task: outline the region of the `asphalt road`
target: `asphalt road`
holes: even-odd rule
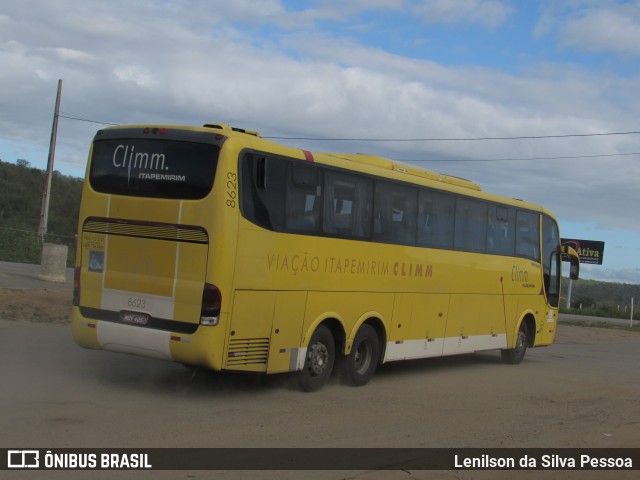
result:
[[[71,290],[73,287],[73,269],[69,268],[66,269],[66,282],[63,283],[51,282],[39,279],[40,269],[40,265],[26,264],[0,261],[0,288],[31,289],[66,290]]]
[[[261,377],[192,372],[177,364],[107,352],[85,350],[72,343],[68,325],[0,321],[0,372],[2,391],[0,398],[0,445],[6,448],[155,447],[391,447],[637,447],[640,443],[640,337],[635,333],[565,326],[557,343],[547,348],[530,350],[520,366],[503,365],[497,352],[384,365],[367,387],[351,388],[336,382],[311,395],[298,391],[287,376]],[[81,472],[46,472],[48,478],[248,478],[247,472],[147,472],[118,476],[119,472],[95,472],[74,477]],[[357,478],[433,478],[434,472],[401,472],[357,473]],[[494,472],[469,472],[443,472],[441,478],[502,478]],[[252,472],[251,478],[313,478],[297,472]],[[33,472],[7,472],[18,475],[3,478],[45,478]],[[319,478],[353,478],[343,472],[323,472]],[[592,477],[587,471],[563,478],[603,478],[603,471]],[[636,478],[620,471],[613,478]]]
[[[73,343],[68,325],[0,320],[0,448],[288,447],[481,447],[556,448],[638,447],[640,443],[640,335],[635,332],[560,325],[556,341],[551,347],[529,350],[521,366],[502,365],[499,352],[387,364],[382,366],[368,385],[354,389],[334,381],[316,394],[301,393],[289,376],[261,377],[246,375],[223,375],[205,371],[190,372],[181,365],[128,355],[82,349]],[[272,479],[320,478],[325,479],[461,479],[513,478],[515,472],[450,471],[322,472],[165,471],[141,472],[20,472],[0,472],[2,479],[144,478],[149,479],[259,478]],[[637,479],[637,472],[573,472],[517,472],[518,478]],[[34,269],[17,267],[17,273],[7,273],[5,262],[0,262],[0,279],[9,278],[13,289],[19,284],[34,285]]]

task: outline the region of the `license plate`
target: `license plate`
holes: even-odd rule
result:
[[[144,313],[123,311],[121,313],[121,322],[137,325],[147,326],[149,319],[149,315]]]

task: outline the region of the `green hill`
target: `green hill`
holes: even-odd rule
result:
[[[570,311],[565,308],[567,291],[569,283],[568,279],[563,279],[562,288],[562,299],[561,308],[569,313],[580,313],[588,315],[625,318],[629,318],[631,298],[634,298],[635,305],[634,310],[634,318],[640,319],[640,285],[626,284],[581,279],[573,282]]]
[[[0,160],[0,260],[27,263],[40,263],[41,246],[37,234],[39,223],[46,172],[32,167],[24,160],[19,160],[14,164]],[[53,171],[47,234],[45,241],[50,243],[65,244],[69,246],[68,266],[72,264],[75,256],[75,240],[83,180],[63,175],[57,171]]]

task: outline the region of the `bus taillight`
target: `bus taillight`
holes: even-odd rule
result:
[[[80,274],[81,268],[77,266],[74,270],[73,296],[72,305],[75,306],[80,306]]]
[[[154,134],[158,134],[164,135],[168,133],[168,130],[165,128],[151,128],[147,127],[143,129],[143,133],[146,134],[150,134],[148,133]]]
[[[220,290],[214,285],[205,283],[203,288],[202,303],[200,325],[213,326],[218,325],[222,298]]]

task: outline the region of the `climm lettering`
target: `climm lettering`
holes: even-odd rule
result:
[[[433,274],[433,269],[432,265],[428,264],[396,262],[393,267],[393,272],[395,276],[410,277],[424,277],[431,278]]]
[[[134,145],[119,145],[115,148],[112,159],[114,167],[118,168],[139,169],[143,170],[164,171],[169,170],[169,167],[165,165],[165,155],[160,153],[136,152]]]
[[[528,282],[529,280],[529,272],[526,270],[522,270],[518,268],[515,264],[512,268],[512,274],[511,278],[512,282]]]

